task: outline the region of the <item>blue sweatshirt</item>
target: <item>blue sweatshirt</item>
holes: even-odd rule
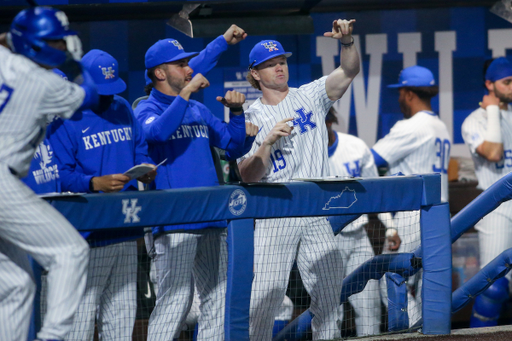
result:
[[[57,120],[50,125],[50,141],[55,151],[55,155],[59,165],[62,191],[83,192],[89,193],[89,183],[92,177],[123,173],[134,166],[143,163],[152,163],[147,154],[147,144],[138,121],[134,117],[131,107],[125,99],[116,95],[108,110],[100,114],[87,110],[75,113],[70,120]],[[118,238],[120,234],[114,230],[108,231],[86,232],[81,234],[93,245],[100,246],[131,239],[135,236],[143,236],[143,229],[127,229],[122,232],[123,238]],[[126,184],[122,191],[137,190],[137,183],[135,179]]]
[[[53,147],[60,166],[60,175],[63,191],[82,192],[90,192],[89,185],[91,178],[106,175],[123,173],[134,166],[143,163],[151,163],[147,155],[147,144],[139,124],[134,118],[131,108],[126,100],[118,96],[114,96],[114,100],[109,109],[101,114],[97,114],[89,110],[78,112],[69,120],[56,120],[50,127],[50,141]],[[137,190],[136,179],[126,184],[123,190],[130,189]]]
[[[184,188],[191,187],[212,186],[219,185],[215,170],[210,150],[210,145],[236,153],[244,147],[245,135],[245,115],[236,116],[231,114],[229,124],[224,123],[214,116],[206,106],[194,100],[187,101],[180,97],[169,96],[153,89],[148,99],[140,102],[135,111],[135,115],[141,124],[149,146],[149,154],[155,164],[167,159],[166,163],[161,166],[155,181],[156,189]],[[178,227],[185,229],[194,229],[210,227],[223,227],[227,226],[225,221],[183,225]],[[157,234],[170,230],[167,226],[153,228],[153,233]]]
[[[228,49],[228,45],[223,35],[220,35],[206,46],[198,55],[189,61],[189,66],[193,71],[192,77],[199,73],[205,75],[215,67],[222,53]],[[235,160],[249,152],[255,139],[255,136],[246,138],[243,146],[235,151],[226,151],[226,158],[229,160]],[[151,82],[146,73],[146,84],[152,83]],[[141,100],[137,105],[137,109],[134,111],[138,112],[138,106],[146,100]],[[191,94],[191,98],[194,98],[196,94]]]

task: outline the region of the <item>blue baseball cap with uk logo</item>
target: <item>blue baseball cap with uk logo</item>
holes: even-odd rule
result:
[[[199,54],[198,52],[185,52],[181,44],[177,40],[173,39],[164,39],[160,40],[151,46],[147,51],[145,55],[145,64],[146,70],[162,64],[176,61],[187,58],[191,58]]]
[[[398,84],[387,85],[388,88],[415,87],[428,87],[435,86],[436,84],[434,77],[431,71],[425,67],[417,66],[412,66],[402,70],[399,76]]]
[[[119,76],[119,69],[117,60],[112,56],[106,52],[97,49],[93,49],[83,56],[82,61],[83,66],[90,74],[97,87],[98,93],[100,95],[105,95],[105,96],[118,94],[126,90],[126,84]]]
[[[279,56],[283,55],[288,58],[293,54],[290,52],[286,52],[282,46],[278,41],[274,40],[262,40],[254,46],[249,55],[249,70],[268,60]]]

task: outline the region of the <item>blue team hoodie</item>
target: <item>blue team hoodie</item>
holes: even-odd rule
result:
[[[169,96],[153,89],[148,99],[140,102],[135,111],[135,115],[141,124],[149,146],[149,154],[155,164],[168,159],[160,168],[155,183],[157,189],[165,189],[210,186],[219,185],[215,170],[210,149],[210,145],[238,154],[244,148],[245,136],[245,118],[244,114],[237,116],[230,114],[230,124],[224,123],[214,116],[206,106],[194,100],[187,101],[180,97]],[[223,227],[227,226],[225,221],[182,225],[176,227],[186,229],[196,229],[210,227]],[[169,230],[168,226],[153,227],[153,233],[157,234]]]
[[[143,163],[153,163],[147,156],[147,144],[140,126],[133,114],[131,107],[126,100],[114,94],[113,104],[104,112],[98,115],[90,110],[76,112],[70,120],[56,120],[49,127],[49,138],[59,165],[59,171],[62,191],[83,192],[90,193],[89,184],[91,178],[105,175],[122,173],[134,166]],[[123,238],[119,238],[119,232],[111,231],[85,232],[83,236],[90,241],[104,240],[101,244],[94,243],[95,246],[104,245],[131,239],[135,236],[143,236],[142,229],[128,229],[123,231]],[[137,190],[136,179],[126,184],[122,191]]]

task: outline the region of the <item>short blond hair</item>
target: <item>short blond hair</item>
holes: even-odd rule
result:
[[[250,83],[252,87],[257,89],[261,91],[261,87],[260,86],[259,81],[258,81],[252,76],[251,72],[249,72],[246,77],[247,81]]]

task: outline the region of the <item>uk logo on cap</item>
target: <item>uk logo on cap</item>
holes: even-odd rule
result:
[[[105,77],[105,80],[111,79],[115,78],[115,74],[114,76],[115,71],[112,66],[106,67],[99,66],[100,69],[101,67],[102,73]]]
[[[266,61],[275,57],[282,56],[284,55],[287,59],[289,57],[293,54],[289,52],[285,52],[283,47],[278,41],[274,40],[263,40],[255,44],[249,55],[249,69],[251,69]]]
[[[86,54],[82,59],[82,64],[84,67],[90,74],[96,86],[99,95],[109,96],[118,94],[126,90],[126,84],[121,78],[117,76],[119,69],[118,63],[114,57],[104,51],[93,49]]]
[[[187,53],[182,46],[176,39],[166,39],[160,40],[151,46],[147,51],[145,57],[145,65],[146,69],[149,69],[165,63],[169,63],[183,59],[189,59],[199,54],[200,53],[195,52],[191,52]]]
[[[183,48],[181,44],[178,41],[174,40],[169,41],[180,50],[183,50]]]
[[[279,50],[277,46],[274,42],[270,41],[262,44],[268,51],[269,52],[277,51]]]

